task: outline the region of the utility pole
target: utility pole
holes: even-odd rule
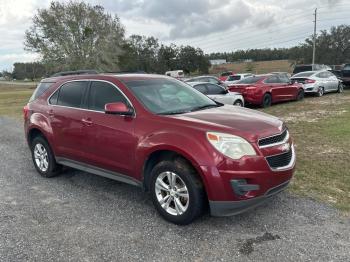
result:
[[[312,66],[313,68],[315,63],[315,59],[316,43],[316,32],[317,16],[317,9],[316,7],[314,14],[314,27],[313,42],[313,51],[312,62]]]

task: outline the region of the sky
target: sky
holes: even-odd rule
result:
[[[137,34],[157,37],[163,44],[191,45],[203,49],[205,53],[231,51],[242,49],[284,47],[294,46],[302,42],[313,33],[313,9],[318,8],[317,26],[318,30],[330,29],[333,25],[350,24],[350,2],[346,0],[99,0],[84,0],[90,4],[103,6],[107,12],[118,15],[126,30],[126,35]],[[13,62],[25,62],[38,61],[40,58],[38,54],[26,52],[23,45],[25,32],[31,25],[31,21],[38,8],[48,8],[51,0],[0,0],[0,70],[12,70]]]

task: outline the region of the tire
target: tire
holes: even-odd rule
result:
[[[151,172],[151,181],[150,190],[153,203],[156,209],[164,219],[172,223],[180,225],[186,225],[190,223],[201,215],[205,206],[205,195],[203,186],[199,179],[198,179],[194,170],[183,158],[177,158],[173,160],[165,160],[158,163]]]
[[[61,172],[62,166],[58,165],[55,160],[55,158],[50,146],[45,138],[41,136],[36,136],[31,143],[32,160],[37,171],[41,176],[48,178],[56,176]]]
[[[343,83],[339,82],[337,91],[338,93],[342,93],[344,88],[344,87]]]
[[[236,100],[233,104],[234,106],[238,106],[243,107],[244,106],[242,101],[240,100]]]
[[[296,100],[298,101],[302,101],[303,100],[305,95],[304,90],[299,90],[297,96]]]
[[[263,96],[262,105],[263,108],[267,108],[267,107],[271,106],[272,102],[272,98],[270,94],[266,93],[268,94],[266,94]]]
[[[319,89],[317,93],[318,98],[319,97],[322,97],[324,94],[324,88],[323,87],[319,87]]]

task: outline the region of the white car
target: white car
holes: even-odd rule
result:
[[[230,84],[234,84],[236,83],[244,78],[249,77],[254,75],[249,73],[245,73],[243,74],[236,74],[228,76],[228,77],[224,83],[226,86],[232,85]]]
[[[216,84],[199,82],[190,82],[186,83],[188,84],[194,88],[198,91],[206,95],[213,100],[220,103],[225,104],[239,106],[243,107],[244,105],[244,100],[243,96],[239,93],[234,92],[230,92],[225,88],[222,86]]]
[[[303,84],[304,92],[307,93],[317,94],[319,96],[323,96],[324,93],[333,92],[343,92],[343,86],[338,78],[332,73],[326,70],[320,71],[308,71],[299,73],[294,75],[290,80]]]

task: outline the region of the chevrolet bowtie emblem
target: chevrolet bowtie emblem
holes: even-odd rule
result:
[[[289,151],[291,147],[289,143],[286,143],[284,144],[280,147],[282,151]]]

